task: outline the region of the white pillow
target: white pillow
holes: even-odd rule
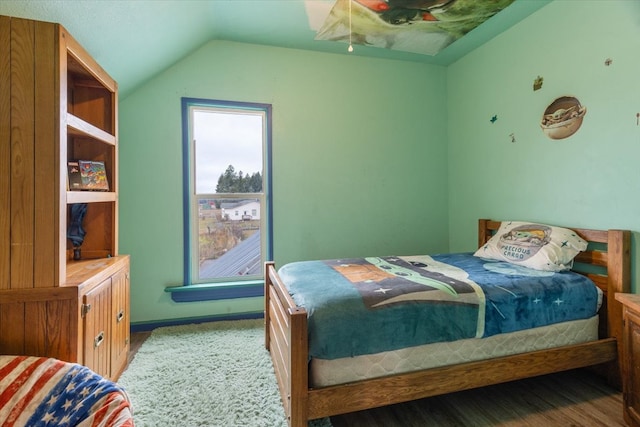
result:
[[[513,221],[504,221],[495,235],[483,246],[476,251],[474,255],[483,258],[504,261],[538,270],[551,271],[560,271],[570,269],[573,264],[573,260],[576,255],[587,248],[587,242],[581,238],[573,230],[548,225]]]

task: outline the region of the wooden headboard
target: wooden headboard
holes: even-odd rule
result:
[[[615,300],[615,292],[630,292],[630,243],[631,232],[627,230],[598,230],[569,227],[590,244],[587,249],[576,256],[573,270],[585,275],[591,279],[604,293],[603,304],[600,310],[600,338],[610,337],[621,338],[623,329],[621,304]],[[478,247],[484,245],[499,229],[501,222],[487,219],[480,219],[478,230]],[[622,354],[622,339],[617,339],[619,359]]]
[[[611,297],[615,292],[628,292],[630,288],[630,230],[599,230],[568,227],[575,231],[578,235],[588,242],[589,246],[586,251],[582,252],[575,258],[576,264],[575,270],[590,277],[605,294],[611,293]],[[478,247],[483,246],[499,229],[502,222],[480,218],[478,232]],[[580,266],[591,266],[591,268],[580,268]]]

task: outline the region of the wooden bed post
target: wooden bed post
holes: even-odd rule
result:
[[[308,419],[308,393],[309,389],[308,374],[308,345],[307,322],[307,311],[296,307],[295,309],[290,310],[290,337],[289,354],[290,366],[289,389],[289,427],[306,427]]]
[[[608,336],[616,338],[618,350],[618,362],[611,365],[608,375],[608,380],[611,385],[621,388],[621,372],[623,353],[623,321],[622,306],[620,302],[616,300],[615,294],[622,292],[630,292],[630,239],[631,233],[627,230],[608,230],[607,255],[607,267],[608,285],[606,302],[607,306],[607,317],[608,321],[607,330]]]
[[[308,406],[308,348],[307,313],[305,309],[297,306],[291,297],[277,274],[274,262],[266,262],[265,267],[265,347],[271,354],[283,404],[289,427],[306,427],[309,415]]]
[[[490,238],[491,237],[488,232],[487,227],[487,222],[490,220],[484,219],[479,219],[478,226],[478,244],[477,248],[481,248]]]

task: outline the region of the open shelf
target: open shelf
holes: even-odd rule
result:
[[[116,145],[116,137],[113,135],[70,113],[67,113],[67,131],[69,136],[92,138],[103,143],[112,145]]]
[[[67,204],[82,203],[114,202],[117,200],[117,194],[114,192],[85,191],[84,191],[67,191]]]
[[[65,91],[66,112],[62,118],[66,121],[66,157],[64,162],[87,161],[100,162],[104,163],[109,191],[69,191],[68,186],[64,196],[65,205],[60,212],[66,217],[66,229],[71,223],[71,205],[83,203],[88,205],[83,221],[83,227],[86,232],[81,248],[82,258],[97,259],[117,256],[117,198],[117,148],[118,144],[117,131],[117,84],[69,34],[63,31],[62,38],[65,44],[64,55],[66,66],[61,68],[66,84],[60,85]],[[64,253],[61,258],[69,269],[73,262],[73,247],[70,240],[66,238],[67,230],[64,229]]]

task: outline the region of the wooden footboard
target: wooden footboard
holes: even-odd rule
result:
[[[615,338],[622,336],[622,321],[621,308],[614,298],[615,293],[629,291],[630,243],[630,232],[623,230],[601,230],[573,229],[595,246],[577,257],[577,263],[605,270],[601,273],[585,272],[604,292],[605,300],[600,311],[601,337],[598,341],[456,365],[320,388],[308,388],[308,354],[307,311],[295,304],[278,275],[273,262],[265,264],[265,345],[271,354],[283,403],[290,427],[306,427],[308,420],[398,403],[436,395],[571,369],[595,365],[606,366],[610,382],[619,385],[619,366],[620,342]],[[479,220],[479,245],[484,244],[499,227],[500,221]]]

